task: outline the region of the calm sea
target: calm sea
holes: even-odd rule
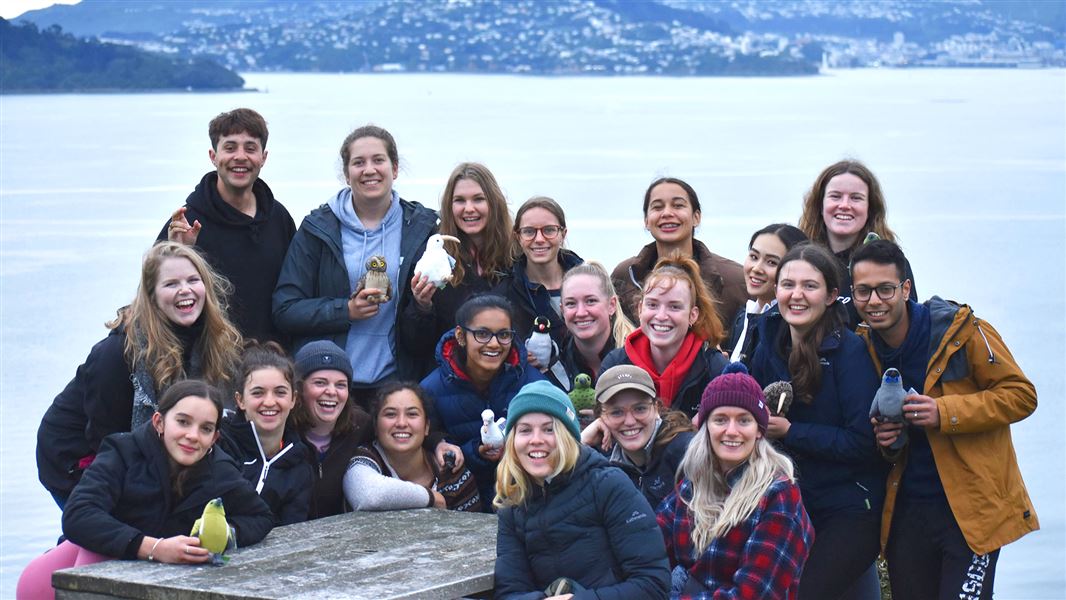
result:
[[[11,597],[22,566],[56,541],[60,512],[35,479],[34,449],[39,418],[96,342],[106,334],[103,325],[135,292],[140,258],[168,216],[209,168],[207,123],[216,113],[239,106],[254,107],[271,124],[264,178],[298,221],[339,187],[339,143],[353,127],[369,122],[387,127],[398,141],[403,165],[396,186],[404,197],[437,207],[444,179],[458,161],[483,161],[493,170],[514,206],[533,195],[553,196],[567,209],[571,249],[612,266],[650,240],[641,225],[641,199],[648,181],[667,173],[690,181],[700,195],[705,214],[699,236],[717,253],[741,260],[750,234],[766,223],[797,220],[804,192],[822,167],[846,155],[863,159],[879,174],[889,203],[889,220],[911,259],[920,296],[935,294],[966,302],[999,330],[1040,393],[1038,412],[1012,428],[1019,460],[1043,529],[1004,549],[996,583],[999,598],[1062,598],[1066,595],[1064,415],[1066,200],[1066,72],[1059,70],[866,70],[795,79],[696,78],[553,78],[439,75],[247,75],[248,84],[262,93],[0,96],[0,534],[0,597]]]

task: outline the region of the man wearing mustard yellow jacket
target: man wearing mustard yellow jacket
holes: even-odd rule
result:
[[[998,333],[968,307],[935,297],[921,304],[908,300],[911,282],[904,278],[906,259],[898,246],[883,239],[865,244],[852,257],[853,300],[866,325],[858,328],[880,373],[891,366],[901,371],[905,388],[914,388],[903,403],[909,440],[902,450],[892,453],[887,447],[898,437],[904,424],[874,423],[881,451],[893,465],[889,476],[882,523],[881,549],[887,561],[894,600],[926,599],[991,599],[999,548],[1040,527],[1018,467],[1009,425],[1028,417],[1037,407],[1036,391],[1013,358]]]

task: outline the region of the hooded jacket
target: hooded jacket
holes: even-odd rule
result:
[[[70,496],[62,515],[63,532],[71,542],[96,553],[123,559],[135,559],[144,536],[169,537],[189,534],[195,520],[200,517],[207,502],[216,498],[222,498],[227,521],[235,528],[237,547],[252,545],[263,539],[273,526],[274,520],[267,505],[241,475],[233,459],[215,447],[193,467],[184,483],[184,495],[176,498],[172,490],[168,455],[152,423],[146,423],[133,432],[113,434],[105,439],[96,458]]]
[[[1036,390],[1016,362],[997,331],[989,324],[975,316],[971,308],[934,296],[924,303],[931,315],[930,347],[932,351],[924,385],[925,395],[936,399],[940,420],[939,429],[926,428],[926,434],[949,505],[968,545],[977,554],[989,553],[1039,528],[1039,521],[1022,479],[1011,437],[1010,424],[1024,419],[1035,411],[1037,403]],[[890,470],[882,521],[881,542],[883,550],[887,543],[901,478],[907,463],[907,447],[903,448]],[[864,326],[859,331],[875,364],[880,366],[869,328]]]
[[[253,423],[238,414],[223,419],[219,446],[240,465],[242,476],[251,483],[270,508],[275,518],[276,525],[286,525],[307,520],[310,508],[313,474],[306,455],[307,449],[292,427],[286,427],[281,450],[270,459],[266,458]]]
[[[550,335],[557,345],[561,348],[569,335],[560,315],[552,309],[550,293],[544,285],[531,283],[527,273],[528,258],[524,255],[515,260],[509,275],[496,286],[493,292],[507,298],[514,308],[514,328],[518,337],[523,340],[528,339],[533,330],[533,323],[536,317],[541,316],[548,318],[551,324]],[[584,262],[582,258],[572,251],[563,248],[558,255],[558,261],[564,273]]]
[[[743,307],[748,298],[745,285],[742,266],[736,262],[713,253],[701,242],[693,238],[693,258],[699,266],[702,279],[712,293],[717,314],[724,328],[726,338],[728,338],[733,316]],[[641,294],[641,287],[645,278],[653,269],[659,258],[656,243],[652,242],[644,247],[637,255],[621,262],[613,271],[611,277],[619,299],[619,305],[632,322],[639,323],[639,306]]]
[[[609,456],[611,464],[623,469],[642,493],[651,506],[657,507],[664,498],[673,491],[677,482],[678,468],[694,435],[692,431],[680,431],[667,444],[657,444],[656,439],[659,435],[662,424],[657,427],[655,435],[649,442],[650,450],[646,464],[642,467],[638,467],[625,457],[623,449],[616,442]]]
[[[289,245],[296,231],[294,221],[283,205],[275,199],[271,190],[262,179],[256,179],[252,188],[256,201],[256,215],[251,217],[234,208],[223,199],[217,190],[218,174],[212,170],[204,176],[186,200],[186,218],[190,224],[199,219],[202,225],[195,244],[215,270],[233,284],[233,293],[230,298],[229,317],[245,338],[285,342],[273,325],[271,299]],[[158,236],[157,240],[166,240],[169,220]]]
[[[694,360],[671,404],[670,409],[680,411],[691,419],[696,415],[704,388],[712,379],[720,374],[728,362],[721,352],[705,343]],[[601,373],[614,366],[634,364],[626,352],[626,347],[621,347],[612,351],[602,360]]]
[[[495,498],[494,488],[496,463],[484,460],[477,451],[481,441],[482,410],[492,409],[495,418],[505,417],[511,400],[525,384],[545,379],[537,370],[527,364],[525,350],[517,340],[513,343],[501,369],[497,373],[485,395],[479,393],[459,360],[454,330],[448,331],[440,339],[436,352],[438,367],[421,382],[422,389],[433,399],[437,418],[447,435],[448,441],[461,447],[466,465],[478,481],[479,493],[483,499]],[[490,504],[492,500],[485,500],[484,505]]]
[[[880,379],[859,338],[851,331],[840,330],[825,337],[819,350],[822,371],[821,386],[810,403],[797,399],[793,401],[786,416],[790,423],[788,433],[780,441],[795,463],[804,504],[816,526],[821,520],[839,512],[880,514],[885,492],[886,467],[880,459],[869,415],[870,404],[880,384]],[[792,381],[787,357],[781,353],[783,337],[789,335],[789,328],[780,313],[769,313],[756,324],[759,342],[751,361],[751,374],[762,387],[777,381]]]
[[[668,598],[670,574],[662,535],[651,507],[622,471],[610,465],[604,457],[582,444],[577,462],[572,472],[560,474],[542,487],[534,486],[524,504],[499,509],[494,598],[505,600],[532,600],[544,598],[543,590],[558,577],[569,577],[585,589],[574,594],[574,600],[625,600],[637,598],[651,600]]]
[[[340,222],[329,206],[324,204],[310,213],[304,220],[291,243],[273,294],[273,318],[278,329],[293,336],[294,347],[298,348],[310,341],[326,339],[345,349],[351,322],[348,315],[348,299],[353,291],[343,254]],[[403,314],[404,308],[411,301],[409,284],[413,267],[424,251],[427,239],[436,231],[437,213],[419,204],[400,199],[402,214],[399,279],[392,302],[397,302],[397,318]],[[412,350],[403,346],[402,339],[394,338],[396,346],[394,355],[398,378],[414,377],[418,368]]]

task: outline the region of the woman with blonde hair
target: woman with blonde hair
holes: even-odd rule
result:
[[[176,381],[197,376],[225,389],[231,384],[232,372],[238,361],[242,338],[225,313],[229,284],[216,274],[196,249],[176,242],[159,242],[145,253],[137,294],[131,304],[118,310],[117,317],[106,325],[111,333],[94,347],[71,381],[45,413],[38,431],[37,461],[40,480],[61,508],[85,469],[92,462],[103,438],[109,434],[129,431],[150,420],[157,407],[157,398]]]
[[[545,380],[525,385],[510,403],[503,456],[497,469],[495,506],[500,510],[494,580],[496,598],[550,597],[562,600],[575,597],[666,599],[669,582],[669,574],[661,536],[655,525],[653,511],[638,489],[603,457],[580,443],[577,417],[568,396]]]
[[[671,597],[795,598],[814,532],[802,502],[791,461],[765,439],[769,415],[761,388],[740,363],[735,363],[705,388],[699,410],[701,424],[680,465],[681,483],[659,506],[657,515],[673,570]]]
[[[613,350],[603,361],[602,368],[606,369],[619,364],[633,364],[647,371],[654,381],[657,393],[666,408],[682,412],[691,418],[696,414],[701,393],[708,382],[720,373],[728,362],[717,347],[724,337],[723,327],[715,310],[713,297],[701,278],[699,267],[693,259],[674,254],[659,260],[654,269],[644,280],[639,308],[639,327],[626,338],[624,347]]]
[[[441,197],[439,233],[457,238],[460,243],[446,242],[445,247],[455,259],[452,282],[439,290],[424,275],[416,272],[410,282],[414,300],[405,310],[399,329],[407,347],[421,350],[419,377],[432,370],[433,349],[439,337],[456,326],[455,316],[459,307],[472,296],[490,292],[510,271],[513,262],[511,243],[512,220],[503,191],[492,173],[485,165],[474,162],[463,162],[456,166],[449,176]]]

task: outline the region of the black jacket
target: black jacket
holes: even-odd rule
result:
[[[262,487],[259,491],[260,497],[267,503],[275,517],[276,525],[286,525],[307,520],[310,508],[313,474],[307,455],[307,448],[292,427],[287,427],[284,433],[282,450],[267,464],[261,452],[252,424],[239,414],[223,419],[219,446],[238,462],[244,477],[256,488],[262,480]]]
[[[696,415],[704,389],[711,380],[720,374],[729,361],[715,348],[705,344],[699,355],[693,363],[685,377],[681,387],[669,408],[683,413],[691,419]],[[603,361],[601,372],[617,365],[629,365],[633,364],[624,347],[613,350]]]
[[[616,454],[612,455],[611,463],[623,469],[630,477],[652,507],[658,507],[662,500],[673,491],[677,482],[677,471],[694,433],[690,431],[679,432],[668,444],[653,447],[650,459],[641,469],[630,463],[615,459]],[[621,450],[616,444],[615,449]]]
[[[513,306],[515,317],[512,326],[520,340],[526,340],[532,332],[534,319],[539,316],[547,317],[551,324],[550,335],[557,345],[561,348],[568,337],[568,331],[559,314],[556,314],[551,305],[549,292],[543,285],[531,283],[526,273],[527,258],[523,255],[513,264],[510,274],[498,283],[492,292],[508,299]],[[564,249],[558,253],[558,260],[564,272],[584,262],[582,258],[572,251]]]
[[[199,220],[202,226],[196,245],[217,272],[225,277],[234,287],[228,312],[230,319],[246,338],[286,342],[273,325],[271,299],[289,245],[296,231],[294,221],[283,205],[275,199],[271,190],[261,178],[256,181],[252,189],[256,198],[257,210],[255,217],[250,217],[226,203],[217,190],[218,174],[213,171],[206,174],[186,200],[186,217],[189,223]],[[158,236],[159,241],[167,239],[168,221]]]
[[[172,492],[168,455],[151,423],[146,423],[133,432],[115,434],[106,438],[95,461],[87,470],[66,504],[62,519],[63,533],[72,543],[97,553],[119,558],[134,559],[144,536],[166,537],[188,535],[209,500],[221,497],[229,524],[235,528],[238,547],[253,545],[263,539],[273,526],[273,518],[269,509],[248,482],[241,477],[237,465],[225,452],[215,448],[193,467],[184,484],[184,495],[178,499]]]
[[[662,535],[657,525],[654,511],[622,471],[610,465],[606,458],[582,445],[578,462],[571,473],[558,476],[543,488],[535,486],[524,505],[504,508],[499,511],[494,597],[500,599],[541,599],[545,588],[558,577],[569,577],[586,589],[574,595],[575,600],[594,599],[667,599],[670,585],[670,573]]]

